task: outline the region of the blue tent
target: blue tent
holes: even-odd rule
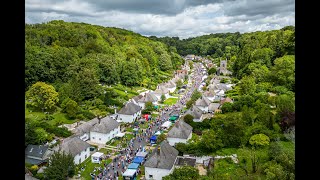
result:
[[[130,165],[129,163],[128,169],[138,169],[139,165],[140,164],[135,163],[131,163]]]
[[[154,144],[155,143],[156,143],[157,138],[154,134],[150,139],[150,143]]]
[[[141,164],[143,162],[144,158],[142,157],[136,157],[133,159],[133,163]]]

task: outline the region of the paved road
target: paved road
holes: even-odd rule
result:
[[[104,169],[99,170],[101,178],[97,177],[93,177],[92,179],[103,180],[108,179],[114,180],[125,171],[127,167],[131,162],[135,156],[137,151],[141,151],[144,146],[150,144],[148,140],[156,131],[158,131],[163,123],[168,120],[169,116],[176,113],[180,114],[181,109],[185,106],[185,104],[192,94],[194,90],[198,89],[199,85],[201,84],[202,78],[202,73],[200,65],[197,63],[195,63],[194,68],[194,74],[193,79],[195,83],[189,88],[186,91],[177,103],[171,106],[162,109],[159,113],[159,117],[154,120],[146,122],[149,125],[150,129],[146,130],[142,133],[140,128],[141,124],[139,124],[139,131],[136,137],[129,141],[127,141],[127,147],[120,152],[120,154],[116,155],[113,160],[110,164],[106,165]]]

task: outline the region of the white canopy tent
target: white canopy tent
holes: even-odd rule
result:
[[[92,164],[93,163],[100,163],[100,159],[103,155],[103,153],[99,152],[95,152],[95,153],[91,155]]]
[[[161,127],[168,128],[173,124],[169,121],[164,122],[161,126]]]
[[[145,157],[147,156],[148,152],[141,151],[143,152],[139,152],[135,155],[138,156],[146,158]]]
[[[125,176],[129,177],[133,177],[135,175],[136,171],[135,169],[127,169],[123,174],[124,178]]]
[[[161,133],[162,132],[158,131],[154,134],[156,135],[160,135]]]
[[[126,134],[125,133],[121,133],[121,132],[117,134],[116,133],[115,137],[122,137]]]

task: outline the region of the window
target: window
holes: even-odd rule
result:
[[[87,155],[85,155],[85,160],[87,157]]]
[[[95,137],[92,137],[92,139],[95,139]]]
[[[153,178],[153,175],[149,175],[149,178]]]
[[[79,158],[79,165],[81,162],[81,158]]]
[[[98,139],[101,141],[101,138]]]

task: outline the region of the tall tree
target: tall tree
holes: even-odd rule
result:
[[[56,92],[54,87],[43,82],[38,82],[34,84],[30,87],[30,88],[26,93],[26,97],[30,104],[34,107],[38,109],[40,109],[44,112],[46,110],[54,110],[55,108],[55,106],[59,100],[58,95],[60,95]]]
[[[52,180],[61,180],[66,179],[69,177],[73,177],[75,173],[75,169],[76,167],[74,163],[74,159],[72,155],[71,154],[67,154],[63,152],[54,152],[51,156],[49,160],[49,165],[44,171],[44,175],[45,179]]]

